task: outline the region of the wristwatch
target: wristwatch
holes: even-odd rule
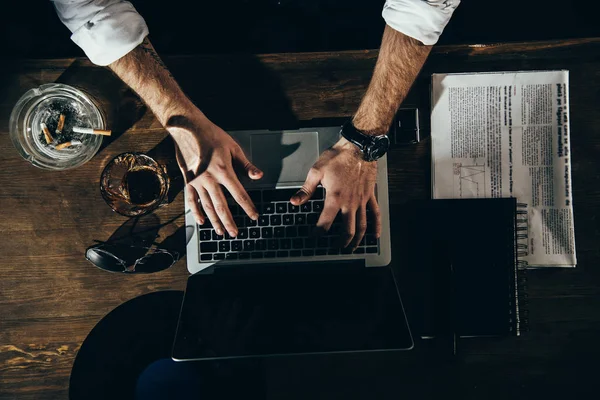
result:
[[[389,138],[386,134],[375,136],[366,134],[357,129],[353,124],[352,121],[347,121],[342,127],[340,133],[344,138],[358,147],[366,161],[375,161],[385,155],[389,148],[390,144]]]

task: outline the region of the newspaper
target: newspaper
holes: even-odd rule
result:
[[[528,250],[520,257],[531,266],[575,267],[576,261],[571,184],[568,71],[517,72],[462,74],[434,74],[432,85],[432,178],[434,198],[480,198],[513,197],[527,209],[527,232],[517,235],[526,241],[522,246]]]

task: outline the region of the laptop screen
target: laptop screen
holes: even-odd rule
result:
[[[410,349],[413,344],[393,274],[390,268],[366,268],[358,263],[342,262],[287,264],[274,264],[263,266],[226,267],[218,268],[211,274],[199,273],[189,277],[172,355],[175,360],[189,360],[273,355]]]

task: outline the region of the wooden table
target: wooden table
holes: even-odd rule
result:
[[[84,260],[84,249],[96,240],[105,240],[127,220],[111,211],[99,195],[98,182],[101,171],[111,157],[128,150],[152,151],[167,135],[149,111],[107,71],[81,59],[25,60],[3,65],[0,70],[0,290],[0,398],[67,398],[70,369],[79,347],[96,322],[119,304],[145,293],[168,289],[182,290],[188,275],[184,259],[170,269],[156,274],[128,276],[103,272]],[[436,47],[405,104],[418,106],[427,112],[430,75],[434,72],[557,69],[570,69],[572,172],[578,268],[542,270],[529,274],[530,332],[521,338],[464,341],[461,355],[454,363],[429,369],[406,367],[406,357],[419,364],[419,355],[383,355],[376,359],[354,356],[303,361],[273,360],[268,375],[268,398],[375,398],[397,398],[404,393],[403,382],[414,379],[423,384],[421,396],[436,398],[452,393],[465,398],[565,398],[597,396],[597,363],[600,358],[600,222],[596,215],[600,201],[600,38],[566,41],[442,47]],[[301,120],[352,115],[369,81],[378,51],[368,50],[332,53],[278,54],[254,56],[170,57],[166,61],[186,92],[215,122],[226,129],[289,126]],[[11,108],[27,89],[57,81],[82,86],[98,97],[107,110],[115,138],[87,164],[72,171],[54,172],[39,170],[21,159],[10,142],[7,126]],[[430,144],[428,139],[415,146],[393,148],[389,156],[389,188],[392,209],[414,199],[429,198]],[[171,204],[155,213],[163,223],[184,210],[181,192]],[[160,234],[168,236],[183,224],[181,217]],[[170,147],[164,142],[158,150]]]

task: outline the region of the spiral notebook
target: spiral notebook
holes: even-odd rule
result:
[[[476,199],[432,200],[411,206],[412,212],[406,214],[404,231],[409,232],[405,238],[404,268],[409,268],[412,282],[413,302],[410,314],[411,324],[420,334],[422,338],[430,338],[451,333],[459,337],[511,335],[520,335],[526,326],[526,314],[524,300],[526,262],[519,260],[526,256],[527,230],[527,208],[518,204],[514,198],[500,199]]]

